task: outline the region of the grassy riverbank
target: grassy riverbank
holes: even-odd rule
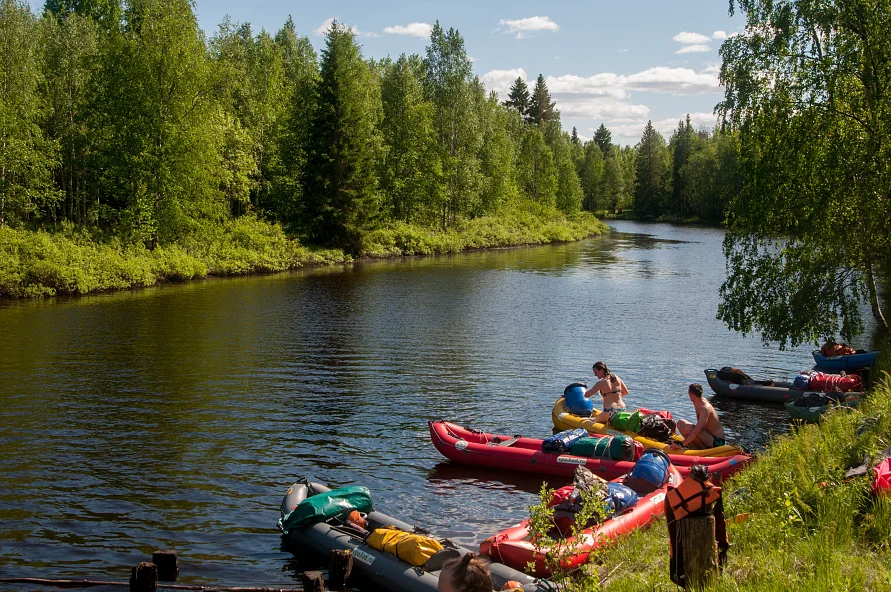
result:
[[[752,466],[725,485],[724,496],[731,546],[726,567],[714,591],[768,591],[891,590],[891,499],[870,496],[872,474],[845,482],[845,467],[859,463],[861,458],[891,445],[891,383],[887,374],[880,373],[884,378],[877,380],[868,402],[855,412],[840,411],[829,414],[819,425],[805,425],[775,440]],[[601,554],[602,574],[614,573],[602,584],[608,591],[679,590],[668,578],[668,545],[667,530],[664,521],[648,530],[634,534]],[[884,345],[878,369],[891,370],[888,344]]]
[[[205,277],[279,272],[314,265],[329,265],[348,262],[354,259],[338,249],[312,249],[285,235],[281,227],[250,217],[241,217],[222,224],[197,229],[176,243],[151,250],[139,242],[127,242],[118,237],[105,237],[67,224],[57,232],[19,230],[0,226],[0,297],[24,298],[87,293],[144,287],[166,282],[200,279]],[[477,218],[456,229],[440,233],[398,222],[369,233],[363,242],[361,257],[390,257],[452,253],[473,249],[572,241],[603,232],[607,227],[591,215],[582,214],[572,217],[526,213],[497,218]]]
[[[604,220],[623,220],[645,222],[653,222],[686,225],[717,227],[724,227],[723,221],[717,221],[694,216],[695,217],[686,217],[670,214],[664,214],[657,216],[642,216],[630,210],[627,210],[619,213],[597,212],[598,216]]]

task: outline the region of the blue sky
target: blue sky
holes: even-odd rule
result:
[[[716,79],[720,61],[718,51],[723,37],[742,32],[744,17],[728,15],[728,0],[693,0],[502,2],[475,0],[395,2],[391,0],[330,0],[317,2],[273,0],[195,0],[200,27],[211,37],[227,13],[234,22],[250,22],[256,30],[277,31],[291,14],[299,34],[308,35],[318,50],[325,41],[317,32],[332,16],[356,30],[366,58],[425,52],[428,27],[438,19],[444,28],[456,27],[464,37],[468,55],[473,58],[475,73],[504,99],[510,84],[520,74],[532,84],[540,72],[544,76],[561,112],[564,130],[576,126],[581,137],[588,139],[602,122],[611,129],[614,143],[636,144],[648,119],[667,137],[685,113],[690,113],[695,126],[714,125],[713,110],[724,94]]]

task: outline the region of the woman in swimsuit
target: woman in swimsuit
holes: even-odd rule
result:
[[[595,375],[599,380],[584,394],[586,398],[599,393],[603,399],[603,411],[594,420],[601,423],[607,423],[611,411],[617,409],[625,409],[625,404],[622,398],[628,395],[628,390],[625,384],[620,377],[611,373],[606,365],[602,362],[598,361],[593,366],[593,371]]]

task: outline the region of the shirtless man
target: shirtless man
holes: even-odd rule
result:
[[[708,401],[703,398],[703,388],[701,384],[691,384],[688,388],[688,395],[695,409],[697,420],[695,425],[682,419],[677,422],[677,430],[683,438],[682,444],[672,443],[671,448],[687,447],[695,449],[705,449],[725,445],[725,434],[716,411]]]
[[[595,422],[607,423],[609,419],[610,413],[613,409],[625,409],[625,404],[622,398],[628,394],[628,390],[625,384],[620,377],[611,373],[606,365],[602,362],[598,361],[593,366],[593,371],[595,375],[599,380],[583,395],[587,398],[599,393],[603,399],[603,411],[595,417]]]

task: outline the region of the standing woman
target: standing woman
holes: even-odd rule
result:
[[[628,395],[628,390],[625,384],[620,377],[611,373],[606,365],[603,362],[599,361],[593,365],[593,371],[598,380],[585,394],[586,399],[598,393],[603,399],[603,410],[594,420],[601,423],[607,423],[609,419],[611,411],[615,409],[624,409],[626,408],[623,398]]]

